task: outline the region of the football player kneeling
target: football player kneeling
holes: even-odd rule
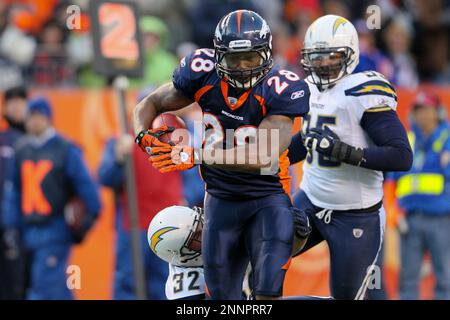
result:
[[[159,258],[165,261],[169,264],[169,275],[166,284],[166,296],[168,300],[181,299],[205,299],[206,288],[205,284],[201,251],[201,242],[204,218],[203,209],[196,207],[190,208],[182,206],[171,206],[160,211],[152,220],[148,229],[148,242],[151,249]],[[249,263],[243,282],[243,299],[252,300],[253,298],[251,287],[251,268]],[[292,255],[295,256],[302,248],[306,241],[307,235],[303,236],[298,234],[304,233],[309,234],[309,230],[297,230]],[[293,213],[294,221],[300,219],[302,215]]]

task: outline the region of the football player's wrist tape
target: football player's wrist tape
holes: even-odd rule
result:
[[[135,139],[135,143],[139,146],[141,145],[141,142],[143,138],[147,132],[147,130],[144,130],[140,131],[138,135],[137,135]]]
[[[340,161],[348,164],[356,166],[360,166],[363,161],[364,163],[364,154],[363,149],[354,147],[343,142],[339,140],[335,142],[332,151],[331,156]]]

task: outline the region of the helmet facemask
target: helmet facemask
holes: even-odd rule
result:
[[[248,90],[260,82],[268,73],[271,69],[273,65],[272,53],[271,48],[267,46],[259,48],[256,47],[251,50],[241,51],[231,51],[227,48],[216,47],[215,53],[216,61],[216,68],[219,76],[227,81],[232,86],[238,89]],[[256,63],[257,66],[242,70],[239,66],[242,59],[251,65]]]
[[[180,254],[179,259],[182,264],[189,265],[194,265],[196,261],[192,261],[201,256],[201,241],[203,226],[204,222],[203,209],[196,207],[192,208],[196,213],[191,229],[179,252]]]
[[[301,63],[306,73],[310,74],[313,81],[319,88],[321,90],[326,89],[351,72],[348,72],[348,68],[352,60],[354,52],[350,47],[336,47],[338,48],[312,49],[302,49],[302,58]]]

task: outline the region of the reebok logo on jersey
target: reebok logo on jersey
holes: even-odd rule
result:
[[[300,90],[300,91],[293,92],[291,95],[291,100],[294,100],[300,98],[304,96],[304,90]]]
[[[362,236],[364,231],[362,229],[358,228],[354,228],[353,231],[353,236],[358,239],[359,238]]]

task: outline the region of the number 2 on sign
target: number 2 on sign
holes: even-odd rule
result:
[[[135,18],[131,9],[126,5],[110,3],[105,3],[100,6],[99,11],[99,18],[100,24],[105,31],[101,40],[101,50],[103,55],[108,58],[115,59],[138,59],[139,53],[138,44],[136,38]]]

